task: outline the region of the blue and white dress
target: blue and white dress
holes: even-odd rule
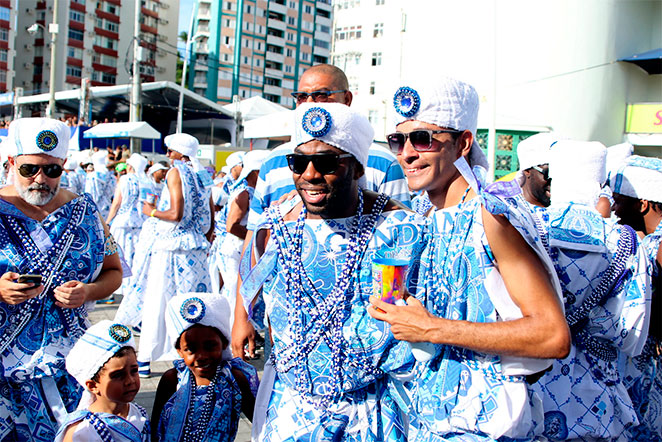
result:
[[[108,171],[96,171],[96,170],[87,174],[84,188],[86,193],[90,194],[90,195],[97,206],[104,220],[108,217],[115,190],[116,180],[113,174]]]
[[[123,257],[131,269],[134,267],[133,259],[143,223],[146,218],[142,211],[142,203],[140,200],[140,187],[145,185],[138,175],[134,173],[130,173],[120,177],[118,185],[121,192],[121,204],[117,212],[110,225],[110,231],[113,237],[122,250]],[[127,293],[129,286],[130,278],[124,278],[119,293]]]
[[[72,442],[150,442],[150,423],[145,409],[135,403],[130,403],[129,413],[126,418],[106,413],[94,413],[87,410],[79,410],[69,415],[66,421],[60,428],[53,442],[62,442],[67,428],[74,424],[79,423],[72,436]]]
[[[238,358],[227,361],[221,361],[221,366],[210,386],[196,386],[195,378],[181,359],[174,361],[174,365],[177,370],[178,382],[177,390],[164,406],[158,425],[158,440],[165,442],[178,442],[186,439],[185,431],[203,432],[203,436],[200,440],[207,442],[231,442],[235,440],[242,408],[242,394],[231,370],[236,369],[241,371],[248,381],[252,394],[256,396],[259,383],[255,368]]]
[[[14,206],[0,199],[0,275],[9,272],[42,274],[45,288],[43,294],[17,305],[0,304],[0,441],[51,441],[63,418],[78,405],[82,391],[75,379],[68,374],[65,368],[65,358],[71,348],[89,325],[86,305],[73,309],[64,309],[55,305],[54,288],[68,281],[76,280],[87,283],[95,280],[102,268],[104,257],[104,233],[96,206],[87,194],[67,203],[39,222],[27,217]]]
[[[207,253],[209,244],[205,236],[211,222],[211,215],[209,201],[197,174],[185,162],[175,161],[174,166],[179,172],[181,178],[184,206],[182,219],[178,222],[165,221],[151,216],[144,222],[133,262],[133,275],[130,280],[130,286],[115,316],[116,322],[136,326],[142,321],[142,331],[139,345],[138,360],[142,362],[161,359],[170,360],[177,358],[173,343],[166,333],[164,316],[167,303],[174,295],[192,292],[209,292],[210,280],[207,264]],[[158,211],[168,210],[170,206],[170,194],[166,185],[158,204]]]
[[[407,437],[407,418],[390,375],[412,368],[413,360],[408,343],[393,339],[389,324],[374,319],[368,314],[369,298],[373,293],[372,262],[374,257],[393,257],[410,262],[410,273],[416,276],[420,257],[426,242],[427,220],[404,209],[339,219],[306,219],[299,231],[295,222],[283,223],[280,217],[274,219],[271,239],[267,250],[253,270],[261,272],[263,263],[273,263],[263,291],[273,340],[272,360],[276,378],[270,383],[263,378],[259,395],[265,398],[265,417],[254,417],[253,435],[261,441],[300,440],[323,441],[405,441]],[[416,293],[419,282],[413,277],[409,282],[409,292]],[[344,267],[347,261],[357,263],[351,272]],[[356,248],[356,240],[365,242],[363,248]],[[355,261],[348,250],[358,250]],[[265,423],[258,429],[255,423],[263,418]]]
[[[623,436],[629,426],[637,423],[637,417],[618,366],[618,359],[625,355],[633,356],[641,353],[647,336],[650,307],[650,285],[649,264],[645,249],[639,246],[638,238],[632,229],[601,217],[597,210],[581,204],[570,204],[535,209],[540,221],[542,236],[547,245],[563,288],[566,317],[572,333],[572,344],[569,355],[564,360],[555,360],[551,369],[533,386],[542,398],[545,411],[545,436],[551,440],[614,440]]]

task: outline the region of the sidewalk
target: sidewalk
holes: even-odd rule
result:
[[[142,378],[140,391],[134,401],[145,408],[150,416],[156,391],[160,378],[165,371],[172,367],[171,362],[152,362],[151,367],[152,376],[146,379]],[[116,295],[116,300],[114,304],[97,304],[95,309],[90,315],[90,320],[93,324],[101,320],[106,319],[113,320],[119,304]],[[251,433],[251,423],[242,413],[235,442],[249,442]],[[258,370],[259,375],[261,379],[264,362],[262,359],[249,362]],[[140,338],[138,335],[136,341],[136,345]],[[156,426],[156,423],[151,424]]]

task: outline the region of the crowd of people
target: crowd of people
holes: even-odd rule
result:
[[[61,121],[37,118],[14,120],[0,149],[6,162],[0,192],[0,441],[234,441],[241,413],[252,420],[252,438],[257,441],[653,441],[662,439],[662,378],[659,313],[662,218],[662,159],[634,156],[631,144],[606,147],[599,142],[573,140],[553,132],[531,136],[518,145],[519,172],[514,181],[486,181],[487,160],[476,140],[479,97],[471,85],[448,77],[407,78],[393,95],[393,123],[386,147],[373,143],[374,132],[367,118],[352,110],[346,75],[333,65],[315,65],[299,78],[292,140],[270,151],[234,152],[215,176],[197,161],[198,140],[182,132],[164,137],[169,163],[154,163],[126,148],[68,153],[68,127]],[[154,360],[175,361],[159,382],[151,416],[133,401]],[[407,275],[396,301],[375,295],[387,281],[376,279],[376,262],[406,265]],[[122,297],[114,320],[90,324],[87,316],[97,302],[115,302]],[[263,339],[265,364],[261,379],[247,360],[256,357],[256,345]]]

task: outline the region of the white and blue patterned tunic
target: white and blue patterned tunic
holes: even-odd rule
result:
[[[89,194],[97,206],[103,218],[106,219],[109,213],[112,200],[115,190],[116,180],[113,174],[109,171],[94,171],[86,174],[85,188],[85,192]]]
[[[70,191],[78,195],[82,195],[85,191],[85,184],[84,177],[74,171],[69,171],[62,174],[60,183],[61,187]]]
[[[333,305],[331,313],[326,314],[328,297],[339,278],[348,255],[349,234],[354,218],[304,220],[301,260],[305,269],[305,275],[290,275],[303,278],[305,306],[302,310],[295,306],[287,281],[287,274],[294,271],[281,258],[277,262],[263,291],[273,339],[272,359],[277,373],[268,405],[266,422],[259,439],[266,441],[287,440],[336,441],[406,441],[406,414],[390,390],[388,373],[406,370],[413,362],[408,344],[394,339],[387,323],[373,319],[368,313],[369,299],[372,294],[372,261],[374,257],[396,257],[409,261],[411,274],[416,276],[420,257],[426,241],[427,220],[409,211],[393,210],[379,215],[374,229],[340,303]],[[419,281],[414,277],[409,280],[409,292],[416,293]],[[266,257],[275,252],[277,240],[272,235]],[[335,346],[340,348],[339,364],[332,363]],[[306,330],[301,341],[296,338],[298,329],[303,323]],[[292,222],[280,226],[292,235],[295,229]],[[310,403],[320,403],[325,398],[329,399],[328,409]],[[319,292],[320,297],[312,296],[311,285]],[[291,247],[287,240],[282,246]]]
[[[247,226],[249,230],[254,230],[261,216],[272,203],[278,201],[280,197],[295,189],[291,171],[288,166],[286,156],[294,150],[294,143],[286,143],[274,149],[261,167],[255,190],[254,197],[251,201],[249,216]],[[393,153],[386,148],[376,145],[371,145],[365,171],[365,184],[361,186],[368,190],[384,194],[400,202],[410,208],[410,200],[408,186],[401,167]],[[360,179],[359,184],[363,184]]]
[[[619,355],[638,355],[642,350],[647,336],[650,301],[650,286],[649,265],[644,248],[639,246],[637,237],[632,229],[601,217],[595,209],[579,204],[535,208],[546,243],[563,288],[566,314],[572,335],[572,346],[567,358],[555,361],[551,369],[534,386],[542,397],[545,411],[545,436],[552,440],[611,440],[623,436],[627,427],[637,422],[636,415],[617,365]]]
[[[69,415],[66,421],[59,429],[54,442],[62,442],[67,428],[74,424],[79,423],[72,436],[72,442],[150,442],[150,422],[146,412],[142,407],[134,403],[129,403],[129,412],[126,418],[106,413],[94,413],[87,410],[79,410]]]
[[[67,203],[39,222],[27,217],[14,206],[0,199],[0,275],[9,272],[42,274],[46,290],[37,297],[16,305],[0,304],[0,441],[51,441],[59,425],[53,420],[54,410],[63,413],[74,411],[80,399],[81,387],[65,370],[65,358],[70,349],[89,325],[85,305],[75,309],[64,309],[55,305],[53,289],[67,281],[92,282],[100,273],[104,258],[104,232],[96,207],[87,194]],[[52,272],[53,278],[51,284],[46,283]]]
[[[160,359],[175,359],[174,343],[167,336],[164,319],[166,303],[175,295],[191,292],[209,292],[210,280],[207,264],[207,252],[210,244],[205,237],[211,222],[211,215],[208,194],[198,176],[188,164],[176,160],[173,165],[180,173],[184,203],[182,219],[178,222],[165,221],[151,216],[144,222],[134,257],[130,286],[115,316],[115,321],[129,325],[137,325],[142,321],[142,332],[139,347],[138,358],[141,362]],[[170,194],[166,184],[158,204],[158,211],[166,211],[170,206]]]

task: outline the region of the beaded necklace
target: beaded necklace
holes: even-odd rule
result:
[[[294,236],[290,235],[277,205],[267,211],[271,224],[272,234],[276,240],[280,263],[285,272],[286,293],[291,294],[292,303],[288,307],[288,312],[294,336],[294,344],[287,349],[271,353],[276,371],[285,372],[295,368],[295,389],[306,396],[309,401],[322,407],[326,406],[343,391],[343,363],[362,369],[375,377],[380,375],[381,371],[370,364],[365,356],[348,349],[342,332],[347,313],[351,308],[351,302],[356,285],[353,289],[349,289],[350,285],[356,278],[356,269],[371,237],[378,218],[388,200],[386,195],[380,194],[374,204],[370,215],[362,217],[364,204],[363,192],[359,190],[356,216],[351,222],[347,250],[347,257],[331,292],[328,296],[321,295],[307,274],[302,261],[302,248],[303,230],[307,211],[304,204],[295,225]],[[324,339],[331,352],[333,380],[320,386],[323,392],[320,400],[313,400],[312,382],[307,365],[307,360],[320,339]],[[360,361],[349,358],[350,354],[359,357]]]
[[[222,363],[218,363],[214,377],[207,388],[207,392],[203,406],[196,424],[195,419],[196,412],[194,413],[196,398],[196,390],[199,386],[195,385],[191,385],[189,400],[189,408],[187,414],[186,422],[183,434],[183,442],[202,442],[206,433],[207,427],[210,422],[213,410],[213,406],[215,402],[215,388],[217,384],[222,376],[220,376]],[[190,373],[191,381],[195,384],[195,379],[193,373]]]

